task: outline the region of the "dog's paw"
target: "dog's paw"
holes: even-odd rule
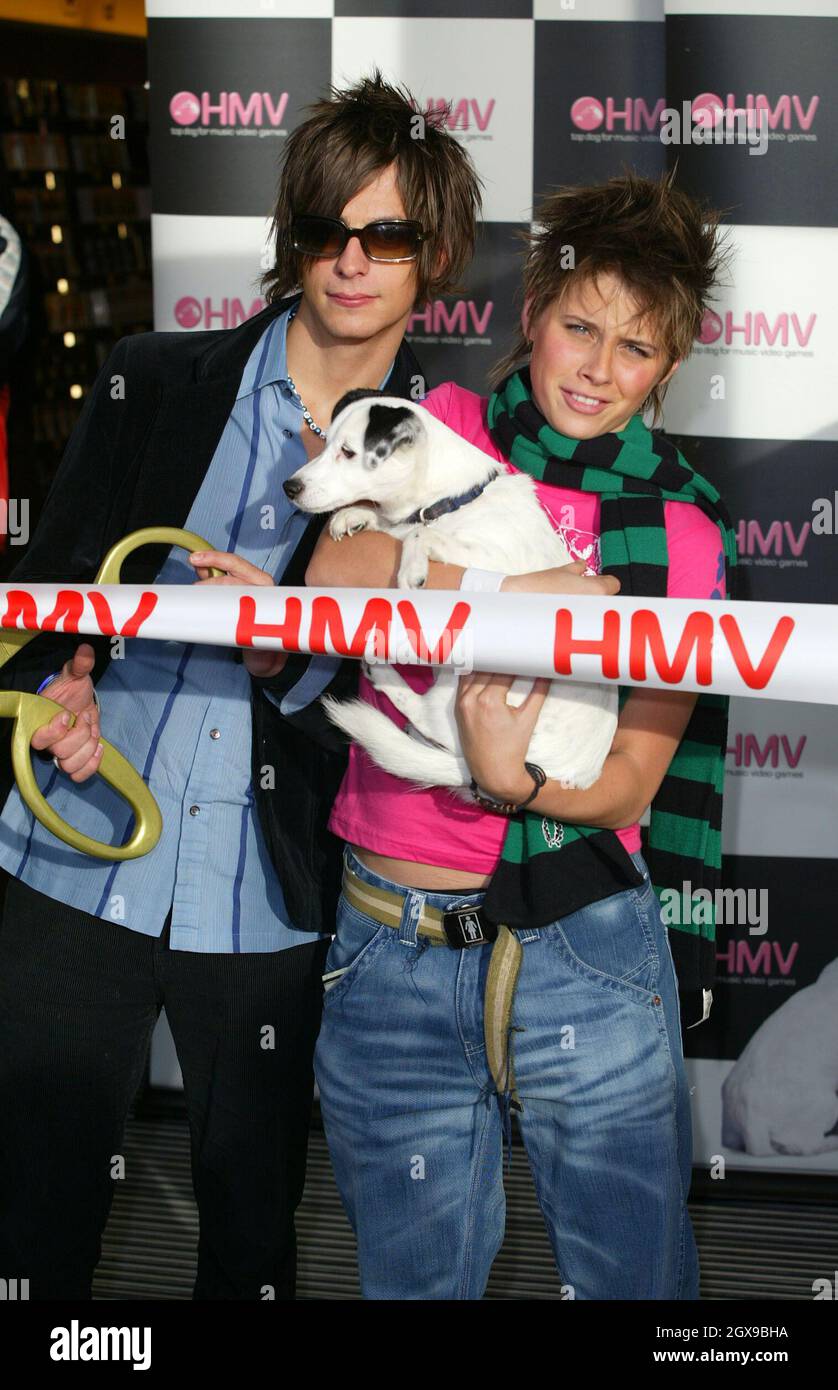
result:
[[[329,522],[329,531],[332,538],[339,541],[346,535],[353,534],[366,529],[371,530],[377,529],[377,517],[375,511],[371,508],[350,506],[336,511]]]
[[[420,531],[413,530],[403,541],[401,560],[397,578],[398,588],[418,589],[425,586],[428,576],[428,557],[424,534]]]
[[[429,574],[427,559],[423,558],[401,566],[398,573],[397,582],[399,588],[414,589],[424,588]]]

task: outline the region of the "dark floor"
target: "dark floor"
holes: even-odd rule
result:
[[[812,1300],[812,1282],[838,1268],[838,1206],[833,1179],[729,1175],[724,1193],[696,1172],[690,1209],[701,1258],[703,1300]],[[126,1177],[117,1187],[94,1288],[95,1299],[190,1299],[197,1239],[197,1214],[192,1194],[187,1123],[180,1099],[164,1094],[151,1098],[129,1122],[125,1140]],[[353,1235],[340,1203],[317,1114],[310,1140],[306,1188],[297,1216],[299,1247],[299,1299],[360,1299]],[[493,1268],[486,1295],[490,1299],[560,1300],[560,1285],[522,1146],[516,1142],[507,1187],[507,1233]]]

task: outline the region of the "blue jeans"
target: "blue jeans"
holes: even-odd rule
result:
[[[578,1299],[637,1300],[698,1299],[698,1257],[687,1206],[693,1160],[689,1090],[684,1066],[675,973],[667,933],[642,855],[631,856],[647,880],[540,928],[517,932],[524,953],[512,1013],[514,1072],[523,1109],[518,1122],[565,1294]],[[501,1107],[485,1056],[482,1003],[492,944],[457,951],[416,937],[422,903],[441,909],[482,902],[482,892],[455,894],[410,889],[380,877],[361,864],[346,846],[346,861],[365,882],[403,894],[401,928],[384,925],[340,900],[336,933],[324,966],[327,989],[314,1061],[325,1131],[340,1196],[356,1234],[363,1296],[370,1299],[480,1300],[505,1230]]]

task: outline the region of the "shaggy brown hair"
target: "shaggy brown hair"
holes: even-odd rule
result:
[[[719,237],[719,220],[726,210],[709,208],[673,185],[677,166],[655,181],[624,167],[623,173],[597,185],[560,187],[540,204],[534,215],[535,228],[518,233],[529,248],[519,292],[522,303],[531,298],[530,331],[544,310],[561,300],[572,283],[595,280],[599,274],[609,272],[619,277],[638,304],[638,318],[648,318],[666,355],[663,377],[676,360],[688,358],[699,331],[705,307],[730,253]],[[531,345],[519,324],[512,348],[490,373],[492,387],[530,358]],[[653,427],[660,419],[667,385],[654,387],[641,408],[653,407]]]
[[[440,294],[462,292],[461,278],[473,255],[477,219],[481,210],[481,182],[469,155],[443,124],[450,115],[450,104],[422,115],[408,89],[387,84],[376,67],[372,75],[345,89],[331,88],[332,97],[310,105],[311,116],[293,131],[286,144],[271,230],[275,248],[275,264],[262,278],[261,287],[268,304],[299,288],[305,258],[293,251],[290,233],[292,218],[301,213],[339,218],[344,205],[395,160],[397,167],[397,184],[407,217],[418,221],[431,236],[421,245],[417,262],[417,309]],[[441,272],[434,275],[434,265],[440,250],[445,257]]]

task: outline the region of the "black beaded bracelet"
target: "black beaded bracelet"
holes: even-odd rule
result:
[[[547,781],[547,775],[539,765],[525,761],[524,766],[534,780],[534,789],[525,800],[517,804],[510,802],[502,802],[488,797],[481,793],[474,778],[471,779],[470,788],[474,801],[485,809],[499,814],[510,815],[515,814],[530,804]]]
[[[533,801],[547,780],[547,775],[539,765],[525,761],[525,768],[533,778],[535,784],[533,790],[527,799],[519,804],[516,810],[521,810]]]

